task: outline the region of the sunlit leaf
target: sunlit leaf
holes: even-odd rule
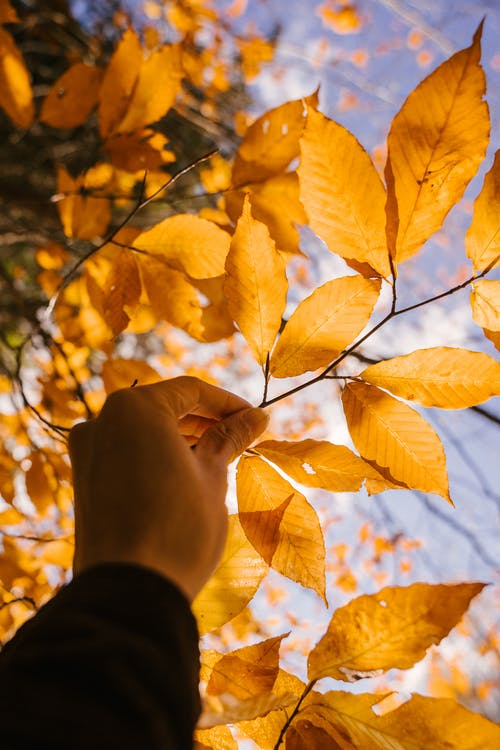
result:
[[[352,343],[368,322],[380,291],[380,279],[371,280],[358,276],[349,276],[331,280],[318,288],[307,298],[301,302],[288,321],[271,357],[270,370],[274,377],[280,378],[293,376],[328,365],[347,346]]]
[[[189,276],[196,279],[204,279],[219,276],[224,273],[224,266],[230,243],[230,235],[215,224],[202,218],[188,214],[178,214],[165,219],[148,230],[141,233],[134,241],[134,247],[162,257],[171,265],[183,271]]]
[[[36,452],[30,455],[31,465],[26,474],[26,490],[31,500],[39,512],[44,513],[55,501],[55,492],[50,480],[51,472],[42,453]]]
[[[29,128],[34,118],[34,112],[33,97],[30,78],[22,57],[11,35],[4,29],[0,27],[0,106],[6,113],[15,125],[23,129]]]
[[[110,203],[108,199],[83,195],[82,188],[87,190],[92,189],[92,185],[86,183],[86,175],[73,179],[64,167],[60,166],[57,173],[57,189],[59,194],[67,196],[57,202],[57,207],[63,228],[66,236],[81,239],[92,239],[103,235],[109,225],[111,218]]]
[[[500,741],[500,727],[479,714],[475,714],[451,699],[430,698],[414,694],[411,699],[396,709],[381,716],[377,716],[377,705],[384,699],[383,695],[356,694],[332,691],[321,695],[317,694],[306,699],[307,704],[299,715],[300,719],[314,724],[316,714],[329,721],[341,735],[345,744],[340,748],[366,748],[370,750],[450,750],[480,750],[497,747]]]
[[[325,600],[325,550],[322,532],[316,512],[301,493],[297,491],[270,466],[259,457],[242,457],[238,463],[237,474],[237,494],[241,523],[251,542],[259,550],[267,538],[268,530],[262,525],[251,526],[247,521],[247,516],[257,512],[274,510],[292,497],[279,523],[279,534],[277,546],[272,558],[271,567],[285,576],[315,591]]]
[[[141,290],[141,286],[138,267],[133,253],[129,250],[120,250],[113,263],[102,292],[100,313],[107,324],[112,330],[114,335],[117,335],[126,328],[130,320],[129,312],[135,308],[139,301]]]
[[[243,700],[239,700],[228,694],[216,700],[219,710],[205,710],[197,723],[200,728],[207,728],[215,726],[252,720],[258,717],[264,717],[271,712],[288,706],[295,701],[295,696],[290,693],[278,695],[274,691],[257,695]]]
[[[474,204],[474,211],[471,224],[466,234],[465,243],[467,253],[476,271],[482,271],[490,266],[494,267],[500,264],[500,151],[496,151],[494,162],[490,170],[485,177],[482,189]]]
[[[397,261],[403,261],[412,256],[441,225],[448,212],[460,198],[484,157],[489,138],[489,121],[488,106],[483,100],[485,89],[485,77],[479,63],[481,52],[480,42],[482,29],[482,22],[471,46],[453,55],[416,87],[393,120],[388,139],[388,163],[386,169],[388,193],[388,241],[391,252]]]
[[[299,244],[300,240],[297,226],[307,224],[307,217],[299,198],[299,184],[296,172],[287,172],[270,178],[262,182],[250,184],[244,189],[238,190],[231,190],[226,193],[226,209],[229,216],[233,221],[237,220],[241,213],[244,200],[246,193],[251,197],[252,214],[256,219],[267,225],[269,232],[277,247],[280,251],[294,254],[300,253]]]
[[[347,384],[343,392],[343,404],[349,430],[355,446],[362,457],[374,461],[382,467],[387,467],[392,477],[411,488],[440,495],[450,502],[445,454],[441,441],[429,423],[417,412],[409,406],[374,386],[359,382]]]
[[[139,73],[143,58],[142,49],[137,35],[132,29],[126,29],[111,58],[105,73],[99,95],[99,126],[101,137],[106,137],[117,130],[126,113]]]
[[[208,695],[219,695],[223,693],[229,693],[241,700],[272,691],[279,671],[279,651],[281,642],[286,635],[280,635],[227,653],[214,665],[206,688]]]
[[[221,725],[207,729],[196,729],[194,733],[194,746],[193,750],[223,750],[238,750],[238,746],[228,726]]]
[[[266,180],[285,171],[289,165],[299,155],[299,139],[305,124],[306,104],[304,100],[297,100],[287,102],[266,112],[254,121],[247,130],[238,149],[232,172],[232,187],[237,187]],[[317,106],[317,93],[305,100],[312,106]]]
[[[130,387],[135,381],[139,385],[147,385],[161,380],[159,373],[146,362],[142,360],[132,359],[114,358],[104,361],[102,368],[101,375],[107,395],[108,394],[120,389]]]
[[[472,309],[472,316],[475,322],[482,327],[494,331],[500,331],[500,281],[490,280],[480,280],[473,284],[470,297]]]
[[[483,589],[485,584],[477,583],[450,585],[435,585],[416,583],[408,587],[387,587],[375,594],[360,596],[334,612],[326,633],[308,656],[308,676],[310,680],[328,676],[350,682],[387,671],[392,668],[407,669],[422,659],[430,646],[439,643],[460,620],[470,604],[471,599]]]
[[[255,445],[253,449],[271,461],[296,481],[306,486],[319,488],[335,492],[358,491],[366,478],[379,479],[379,474],[372,467],[346,447],[341,445],[335,445],[326,441],[320,441],[307,439],[298,442],[276,441],[265,441]]]
[[[500,395],[500,363],[484,353],[469,351],[461,348],[435,347],[415,351],[409,354],[382,361],[365,369],[360,375],[364,381],[388,390],[397,396],[427,406],[451,409],[462,409],[484,402],[492,396]]]
[[[142,64],[129,101],[125,115],[113,132],[125,133],[142,128],[159,120],[166,114],[173,104],[181,88],[182,71],[179,46],[174,45],[167,45],[152,53]]]
[[[64,128],[71,128],[80,125],[85,121],[92,110],[97,104],[102,73],[102,69],[79,62],[73,65],[56,81],[43,101],[40,116],[40,120],[53,127]]]
[[[224,624],[241,612],[255,594],[261,581],[268,571],[268,566],[248,540],[236,515],[229,517],[229,528],[225,548],[220,562],[215,572],[193,602],[193,609],[201,635]]]
[[[230,313],[241,331],[258,363],[264,366],[271,350],[280,327],[283,313],[285,309],[288,284],[285,273],[285,264],[270,237],[266,226],[253,218],[248,197],[244,205],[243,213],[238,222],[226,261],[226,277],[224,287],[228,302]]]
[[[306,127],[301,140],[301,157],[298,171],[300,183],[300,196],[313,230],[327,245],[332,252],[361,263],[368,263],[380,276],[389,276],[390,270],[385,230],[385,211],[386,191],[370,157],[352,134],[342,126],[309,108]]]

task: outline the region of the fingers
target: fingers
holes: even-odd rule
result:
[[[216,460],[227,465],[245,450],[265,429],[269,420],[268,414],[259,408],[247,408],[221,420],[205,431],[196,446],[195,453],[200,460],[210,462]]]
[[[134,389],[136,392],[140,390],[147,391],[162,400],[165,407],[175,418],[179,419],[190,413],[213,419],[220,419],[251,406],[247,401],[221,388],[212,385],[193,377],[183,376]]]

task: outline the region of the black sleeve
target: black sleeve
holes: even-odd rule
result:
[[[120,563],[96,566],[80,574],[24,625],[0,653],[0,748],[7,750],[191,750],[193,730],[200,711],[198,634],[195,621],[186,599],[176,587],[160,575],[142,567]]]

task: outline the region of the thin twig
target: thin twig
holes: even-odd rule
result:
[[[312,689],[315,684],[316,684],[317,680],[311,680],[305,688],[297,703],[292,712],[285,722],[281,730],[278,738],[273,750],[278,750],[279,747],[291,723],[299,711],[302,704],[304,700]]]

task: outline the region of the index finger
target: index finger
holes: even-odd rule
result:
[[[144,390],[154,391],[156,396],[163,400],[166,408],[176,419],[180,419],[189,413],[213,419],[220,419],[251,406],[248,401],[226,390],[210,384],[192,376],[181,376],[172,379],[145,386]]]

